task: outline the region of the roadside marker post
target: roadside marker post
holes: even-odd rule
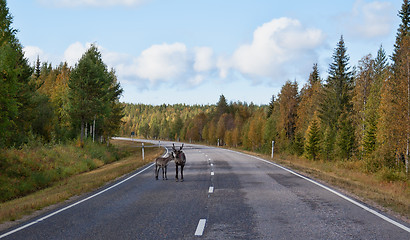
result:
[[[145,159],[144,154],[144,143],[142,143],[142,160],[144,160]]]
[[[271,157],[273,160],[274,150],[274,141],[272,141],[272,148],[271,153]]]

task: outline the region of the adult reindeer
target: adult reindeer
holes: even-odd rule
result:
[[[178,166],[180,166],[181,172],[181,182],[183,182],[184,181],[183,176],[183,169],[185,165],[186,161],[186,157],[183,151],[182,152],[183,144],[182,145],[179,150],[176,149],[174,143],[172,148],[175,157],[174,162],[175,160],[176,172],[176,181],[179,181],[178,176]]]

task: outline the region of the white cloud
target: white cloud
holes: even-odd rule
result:
[[[197,75],[195,75],[195,76],[188,79],[188,84],[191,86],[197,86],[201,84],[204,80],[204,76],[199,74]]]
[[[322,46],[325,37],[321,30],[304,27],[297,19],[279,18],[263,24],[254,31],[252,42],[238,47],[232,54],[224,55],[215,55],[212,48],[203,46],[190,49],[183,43],[166,43],[153,45],[144,50],[139,54],[134,56],[129,53],[114,52],[97,45],[107,66],[116,70],[119,80],[129,85],[133,84],[142,90],[148,88],[155,89],[163,84],[167,86],[182,85],[189,87],[196,87],[214,79],[219,73],[219,77],[223,79],[239,74],[258,83],[262,80],[267,80],[271,83],[281,84],[285,81],[300,76],[307,76],[312,64],[317,61],[316,50]],[[75,42],[67,47],[61,60],[68,62],[69,66],[74,66],[90,46],[90,43]],[[27,49],[27,56],[34,55],[42,49],[33,47]]]
[[[43,50],[36,46],[27,46],[23,48],[24,55],[28,60],[31,64],[36,62],[37,61],[37,57],[39,57],[41,61],[45,61],[44,58],[46,58],[46,57]]]
[[[361,37],[370,38],[380,37],[389,35],[393,27],[393,18],[395,10],[391,2],[382,2],[380,1],[366,2],[362,0],[357,0],[354,4],[353,8],[350,14],[344,18],[345,24],[346,29],[354,35]]]
[[[217,60],[216,65],[219,71],[219,77],[222,78],[226,78],[228,75],[229,69],[230,69],[232,65],[232,59],[226,56],[219,56]]]
[[[47,6],[62,7],[103,7],[122,6],[129,7],[138,6],[148,1],[149,0],[37,0],[42,4]]]
[[[89,47],[90,45],[90,43],[86,43],[84,46],[83,44],[79,42],[76,42],[72,44],[65,50],[63,60],[64,61],[70,66],[75,66],[75,65]]]
[[[214,68],[215,64],[215,62],[213,58],[213,49],[209,47],[198,47],[194,49],[195,53],[194,70],[198,72],[207,71],[208,71]]]
[[[266,78],[283,81],[287,78],[294,78],[308,61],[310,66],[315,62],[316,58],[315,49],[319,47],[323,42],[325,37],[321,30],[305,28],[298,20],[287,18],[278,18],[266,23],[259,27],[254,31],[252,43],[240,46],[234,53],[231,59],[219,58],[217,66],[220,68],[220,76],[225,77],[229,67],[251,77],[257,77]],[[294,68],[289,68],[288,65],[295,66]]]
[[[181,43],[167,44],[165,43],[161,45],[154,45],[147,49],[143,51],[136,61],[136,73],[138,77],[145,79],[149,79],[151,83],[155,83],[158,81],[164,81],[177,80],[177,78],[182,76],[187,70],[188,66],[188,58],[187,49],[185,45]]]

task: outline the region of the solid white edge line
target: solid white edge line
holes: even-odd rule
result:
[[[197,236],[201,236],[203,235],[204,227],[205,229],[206,219],[200,219],[199,221],[194,235]]]
[[[73,207],[77,205],[93,198],[109,190],[114,188],[123,183],[140,174],[155,165],[153,163],[136,173],[129,177],[105,189],[101,191],[96,193],[93,195],[86,198],[61,209],[51,213],[41,218],[22,226],[11,231],[7,232],[2,235],[0,235],[0,238],[3,238],[17,232],[29,227],[44,220],[64,211]],[[166,148],[165,147],[166,151],[165,156],[168,152],[168,149]]]
[[[290,173],[308,181],[324,189],[329,191],[342,198],[367,211],[394,225],[410,233],[410,228],[403,225],[403,224],[399,223],[380,213],[354,200],[328,187],[324,185],[306,177],[291,170],[275,163],[266,160],[261,158],[246,154],[226,149],[224,150],[232,152],[239,154],[252,157],[253,158],[275,166],[289,172]]]
[[[212,187],[211,185],[209,188],[209,193],[213,193],[214,189],[213,185]]]

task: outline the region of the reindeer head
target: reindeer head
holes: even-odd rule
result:
[[[182,152],[182,150],[184,145],[183,143],[179,150],[176,149],[174,144],[173,143],[173,147],[172,147],[175,158],[178,158]]]

